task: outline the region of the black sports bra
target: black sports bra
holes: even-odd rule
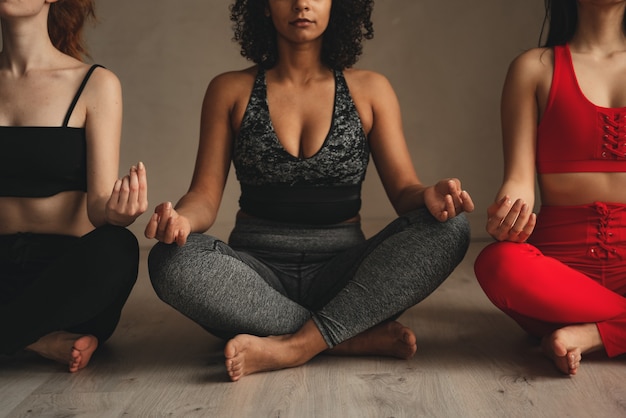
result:
[[[277,137],[270,118],[267,96],[265,72],[260,68],[249,101],[233,150],[233,161],[241,188],[240,209],[253,216],[282,222],[310,224],[330,224],[342,222],[357,215],[361,206],[361,188],[369,161],[369,145],[362,126],[361,121],[342,71],[334,71],[335,93],[332,124],[322,147],[316,154],[308,158],[297,158],[286,151]]]
[[[86,74],[68,109],[62,125],[58,127],[36,126],[0,126],[0,191],[0,197],[48,197],[64,191],[87,191],[86,170],[86,137],[85,128],[77,128],[67,126],[80,96],[93,72],[99,65],[93,65]]]

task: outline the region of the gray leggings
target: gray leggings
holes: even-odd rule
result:
[[[308,320],[312,318],[330,348],[386,320],[396,317],[431,294],[451,273],[464,257],[469,244],[470,226],[463,214],[441,224],[425,209],[420,209],[397,219],[372,238],[366,240],[358,223],[326,226],[294,225],[261,220],[239,219],[231,234],[228,245],[209,235],[191,234],[183,247],[157,243],[150,253],[148,263],[150,276],[154,289],[160,298],[217,336],[227,339],[240,333],[263,336],[295,333]]]

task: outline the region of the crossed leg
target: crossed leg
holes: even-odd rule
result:
[[[409,359],[417,352],[417,346],[415,334],[408,328],[396,321],[390,321],[375,326],[353,337],[334,347],[330,350],[313,320],[308,320],[299,331],[293,334],[279,336],[259,337],[245,334],[239,335],[229,341],[224,350],[226,368],[232,381],[237,381],[243,376],[259,372],[294,367],[304,364],[320,353],[325,352],[332,355],[374,355]]]

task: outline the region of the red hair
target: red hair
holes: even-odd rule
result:
[[[83,27],[86,20],[95,21],[95,0],[60,0],[50,4],[48,20],[48,29],[49,35],[54,46],[62,52],[78,59],[82,60],[83,56],[88,56],[87,50],[83,38]]]

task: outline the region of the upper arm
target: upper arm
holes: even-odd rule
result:
[[[187,203],[192,198],[203,206],[208,212],[208,218],[200,220],[199,228],[206,229],[213,222],[222,198],[232,158],[232,148],[235,132],[233,120],[239,118],[235,114],[240,107],[240,103],[243,97],[247,97],[252,87],[252,82],[245,72],[233,72],[223,74],[213,79],[206,90],[201,112],[201,121],[199,141],[194,172],[187,196]],[[185,204],[180,203],[177,208]]]
[[[532,205],[534,201],[536,144],[537,144],[537,129],[539,118],[539,109],[538,100],[539,88],[549,69],[542,60],[541,55],[545,50],[534,49],[522,54],[512,62],[507,73],[501,100],[501,118],[504,161],[504,183],[499,197],[507,193],[511,198],[521,198]]]
[[[401,211],[400,207],[403,194],[410,188],[421,185],[415,170],[404,135],[400,106],[394,90],[387,78],[379,74],[365,71],[356,77],[355,88],[355,101],[366,130],[373,159],[382,183],[391,203],[397,211]]]
[[[83,93],[83,97],[85,105],[85,125],[87,141],[87,170],[88,202],[94,202],[108,197],[119,174],[119,164],[122,123],[122,89],[118,78],[109,70],[102,68],[97,68],[92,75]]]

